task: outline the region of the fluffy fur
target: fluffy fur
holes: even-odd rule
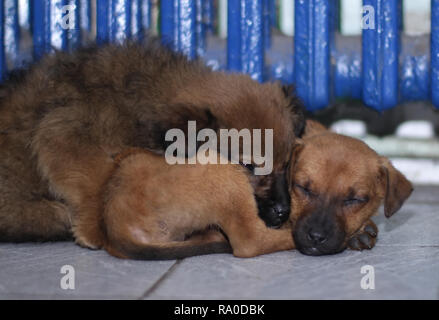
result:
[[[357,250],[370,249],[375,245],[378,230],[370,218],[378,212],[379,207],[383,202],[385,215],[389,217],[397,211],[412,192],[412,185],[387,159],[378,155],[360,140],[329,132],[322,125],[309,120],[302,145],[293,149],[291,172],[292,213],[288,222],[279,230],[268,229],[257,216],[257,208],[249,181],[252,176],[239,165],[188,165],[170,166],[161,158],[145,150],[127,150],[116,159],[118,165],[103,190],[104,208],[101,221],[105,236],[105,249],[116,257],[138,259],[173,259],[208,253],[231,252],[238,257],[250,257],[266,253],[295,248],[308,255],[334,254],[348,248]],[[225,234],[228,240],[219,232],[218,228]]]
[[[169,165],[163,158],[145,150],[133,149],[117,158],[117,167],[103,190],[104,207],[101,221],[105,236],[104,247],[110,253],[118,257],[136,259],[173,259],[208,253],[230,252],[239,257],[249,257],[278,250],[285,250],[293,248],[291,231],[285,227],[278,229],[267,228],[257,214],[257,207],[249,179],[250,173],[243,167],[231,164],[227,165],[217,164]],[[217,231],[219,229],[225,234],[229,242]]]
[[[259,205],[259,213],[268,225],[280,225],[279,220],[273,208],[279,200],[273,190],[279,179],[285,180],[286,172],[295,138],[304,129],[304,119],[297,99],[277,83],[260,84],[243,75],[214,72],[198,61],[191,61],[160,46],[153,40],[144,46],[128,43],[124,45],[108,45],[104,47],[83,49],[73,54],[60,52],[46,57],[24,74],[0,89],[0,241],[47,240],[69,238],[72,233],[79,244],[93,248],[101,247],[103,236],[97,218],[101,205],[99,194],[113,167],[113,155],[130,146],[146,148],[161,154],[165,148],[164,135],[169,128],[186,129],[188,120],[197,120],[197,129],[244,128],[274,129],[274,169],[271,175],[251,178],[254,193]],[[288,194],[286,183],[282,182],[282,194]],[[289,206],[289,196],[283,200]]]

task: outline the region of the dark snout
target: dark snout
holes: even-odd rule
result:
[[[294,228],[293,235],[296,247],[301,253],[308,255],[323,255],[339,253],[344,250],[344,241],[346,234],[345,234],[343,222],[330,210],[318,209],[309,214],[299,218]]]
[[[257,197],[259,213],[260,218],[264,221],[267,226],[273,228],[278,228],[289,219],[291,199],[290,197],[286,176],[283,172],[282,174],[274,174],[271,180],[271,184],[265,197]]]

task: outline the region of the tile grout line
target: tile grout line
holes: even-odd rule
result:
[[[380,245],[378,244],[374,247],[403,247],[420,248],[439,248],[439,245],[434,244],[430,245],[414,244],[400,244],[402,245],[395,244],[391,244],[385,245],[387,244],[382,244]]]
[[[409,205],[428,205],[435,206],[439,205],[439,202],[435,200],[429,201],[413,200],[415,201],[409,201],[404,204]]]
[[[145,299],[160,286],[161,283],[169,277],[183,260],[184,259],[178,259],[159,279],[149,288],[143,293],[144,294],[137,299],[139,300],[143,300]]]

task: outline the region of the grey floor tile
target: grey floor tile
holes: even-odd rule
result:
[[[414,190],[412,194],[408,200],[409,203],[415,202],[418,203],[434,203],[439,204],[439,186],[416,185],[415,185]]]
[[[377,245],[373,250],[361,252],[347,251],[335,256],[313,257],[305,256],[295,251],[281,252],[249,259],[241,259],[225,254],[195,257],[178,261],[132,261],[113,258],[103,251],[93,251],[81,248],[72,243],[18,244],[0,244],[0,299],[133,299],[142,297],[148,299],[303,299],[439,299],[439,203],[437,199],[439,188],[417,186],[413,195],[405,206],[390,219],[386,219],[382,213],[374,218],[380,230]],[[72,265],[75,269],[75,290],[63,290],[60,286],[61,275],[60,270],[63,265]],[[361,290],[360,283],[363,276],[360,271],[363,265],[372,265],[375,271],[375,290]]]
[[[0,244],[0,299],[131,299],[140,298],[176,261],[137,261],[123,260],[112,257],[103,251],[94,251],[82,248],[70,242],[62,242],[58,243],[32,244]],[[65,274],[61,274],[61,268],[65,265],[71,265],[75,271],[75,290],[65,290],[61,288],[60,281]]]
[[[371,251],[363,252],[346,251],[338,255],[321,257],[304,256],[297,252],[281,252],[249,259],[241,259],[228,255],[212,255],[204,257],[195,257],[182,261],[178,267],[156,290],[146,297],[150,299],[170,298],[177,299],[439,299],[439,248],[378,247]],[[364,264],[374,266],[375,289],[363,290],[360,285],[361,280],[365,275],[360,272]]]
[[[408,246],[439,246],[439,205],[406,203],[400,211],[396,213],[390,218],[386,218],[383,213],[373,218],[379,229],[379,235],[377,245]]]
[[[172,274],[167,277],[147,298],[153,299],[168,297],[179,299],[183,298],[198,299],[358,299],[439,299],[439,205],[429,204],[408,203],[389,220],[382,214],[373,218],[380,230],[377,245],[373,250],[361,252],[346,251],[339,255],[319,257],[310,257],[302,255],[296,251],[282,252],[250,259],[238,259],[228,255],[214,255],[187,259],[181,262]],[[363,265],[372,265],[375,269],[376,290],[364,290],[360,288],[360,281],[363,276],[360,272]]]

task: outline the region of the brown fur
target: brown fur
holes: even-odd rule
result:
[[[0,130],[1,134],[0,175],[7,177],[0,180],[0,241],[48,240],[69,237],[72,229],[77,242],[86,247],[97,248],[103,245],[104,236],[97,220],[101,206],[99,194],[113,167],[113,155],[130,146],[146,148],[161,154],[165,147],[164,135],[169,128],[186,129],[188,120],[197,120],[197,130],[204,128],[250,128],[274,128],[274,173],[286,175],[285,167],[295,138],[303,129],[304,123],[299,104],[293,96],[287,96],[278,83],[260,84],[243,75],[214,72],[198,61],[189,61],[184,56],[173,53],[151,41],[145,46],[127,44],[85,49],[72,54],[61,52],[45,57],[19,80],[0,89]],[[269,197],[268,191],[273,179],[270,175],[252,179],[254,193],[261,198]]]
[[[366,242],[359,247],[352,246],[353,249],[361,249],[375,246],[377,229],[370,218],[377,213],[380,205],[384,202],[385,208],[385,215],[389,217],[396,212],[410,195],[413,189],[411,183],[397,170],[393,167],[389,160],[378,155],[364,143],[360,140],[330,132],[321,125],[313,121],[307,121],[307,127],[304,137],[304,145],[302,149],[297,155],[292,173],[293,182],[291,193],[292,201],[291,216],[297,248],[299,239],[303,240],[306,230],[299,230],[304,221],[313,213],[317,215],[327,214],[332,210],[334,215],[327,218],[336,220],[334,227],[340,233],[345,233],[339,248],[331,248],[336,251],[344,248],[354,236],[364,238],[369,235],[363,230],[368,226],[375,230]],[[350,199],[368,199],[364,202],[347,201]],[[314,227],[310,221],[308,227]]]
[[[347,247],[358,250],[369,249],[375,245],[378,230],[370,219],[377,211],[380,204],[384,202],[387,217],[396,212],[412,191],[411,183],[385,159],[381,157],[359,140],[329,132],[319,123],[308,121],[303,144],[294,149],[291,173],[293,183],[291,187],[292,211],[289,222],[280,230],[268,229],[257,216],[256,206],[249,183],[249,173],[236,165],[167,165],[164,160],[146,151],[135,149],[127,150],[115,159],[118,166],[106,186],[104,196],[104,212],[102,222],[106,237],[105,249],[110,253],[121,258],[148,259],[172,259],[207,253],[230,252],[239,257],[250,257],[271,252],[296,248],[307,254],[326,254],[339,252]],[[335,220],[335,227],[341,237],[334,247],[312,251],[303,247],[297,234],[303,233],[301,221],[316,213],[322,215],[334,209],[336,214],[328,218]],[[367,202],[345,206],[343,200],[355,197],[369,198]],[[228,242],[215,228],[219,228],[229,238]],[[312,194],[305,194],[301,186],[306,186]],[[191,236],[196,231],[197,237]]]
[[[104,248],[116,257],[139,259],[172,259],[185,257],[197,254],[232,251],[236,257],[249,257],[278,250],[285,250],[293,248],[291,230],[285,227],[278,230],[267,228],[264,223],[257,215],[257,209],[247,170],[238,165],[200,165],[168,165],[163,158],[144,150],[126,153],[117,159],[121,162],[106,186],[104,193],[104,206],[102,222],[106,237]],[[213,234],[192,236],[194,232],[198,233],[213,228],[221,229],[228,238],[230,246],[220,234]]]

